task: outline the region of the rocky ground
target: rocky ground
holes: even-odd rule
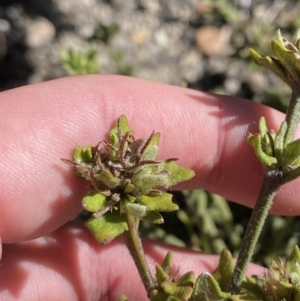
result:
[[[278,25],[291,31],[297,22],[299,13],[299,5],[292,1],[258,1],[244,0],[228,1],[174,0],[56,0],[25,0],[21,1],[1,0],[0,8],[0,91],[19,86],[61,77],[67,75],[60,62],[60,53],[69,49],[84,52],[90,49],[95,49],[100,63],[99,74],[124,74],[170,84],[187,86],[200,89],[247,97],[251,97],[264,91],[268,84],[268,79],[258,71],[250,72],[249,65],[248,46],[266,43],[266,37],[273,36]]]

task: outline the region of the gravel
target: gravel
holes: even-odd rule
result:
[[[243,31],[233,44],[233,35],[241,29],[219,19],[208,20],[203,17],[203,13],[212,8],[206,2],[198,0],[87,0],[32,0],[22,1],[2,0],[0,4],[0,91],[20,86],[66,76],[61,64],[59,55],[61,51],[71,49],[84,52],[92,48],[96,49],[99,57],[101,74],[123,74],[169,84],[186,86],[198,89],[214,91],[246,97],[250,97],[259,89],[264,89],[264,85],[258,85],[261,81],[257,72],[252,75],[249,71],[249,60],[232,61],[232,57],[236,55],[239,39],[242,46],[245,38]],[[266,11],[269,17],[274,19],[279,10],[272,1],[237,1],[239,12],[243,19],[250,18],[250,6],[253,14],[261,15]],[[107,36],[104,31],[110,28],[117,28],[114,33]]]

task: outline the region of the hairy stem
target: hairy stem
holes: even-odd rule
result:
[[[256,204],[254,208],[247,227],[245,234],[243,238],[241,246],[235,267],[233,273],[232,277],[229,284],[228,291],[234,294],[238,292],[245,275],[246,270],[247,266],[251,259],[258,239],[260,234],[269,210],[272,204],[273,199],[278,189],[281,184],[282,178],[281,174],[273,171],[266,172],[266,174],[259,194],[257,200]]]
[[[294,88],[296,89],[293,89],[288,109],[287,110],[286,115],[287,129],[285,134],[284,143],[285,146],[290,142],[293,140],[296,131],[300,121],[300,93],[299,88]]]
[[[285,173],[282,172],[286,167],[277,165],[268,169],[267,170],[265,176],[259,195],[248,224],[241,246],[233,274],[229,284],[228,291],[233,294],[238,292],[245,275],[247,266],[251,259],[257,242],[269,210],[272,204],[272,201],[279,187],[285,183],[295,179],[300,173],[299,169]],[[287,128],[284,135],[284,147],[294,139],[294,136],[300,121],[300,90],[298,86],[293,88],[291,97],[285,120],[287,124]]]
[[[128,227],[128,231],[124,231],[123,237],[126,245],[134,261],[146,290],[148,293],[154,285],[154,281],[150,272],[145,256],[140,238],[138,232],[138,224],[139,222],[137,218],[133,216],[129,213],[126,213]]]

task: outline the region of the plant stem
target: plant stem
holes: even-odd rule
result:
[[[258,239],[260,234],[269,210],[272,204],[273,199],[282,181],[282,177],[280,173],[277,173],[274,170],[266,172],[264,180],[254,208],[251,216],[244,236],[242,242],[241,246],[232,277],[229,284],[228,291],[234,294],[238,292],[242,282],[245,275],[246,270],[247,266],[251,259]]]
[[[292,90],[292,93],[288,109],[287,110],[286,115],[287,129],[285,134],[284,143],[285,147],[289,142],[291,142],[297,129],[298,125],[300,121],[300,93],[299,88],[296,87],[296,88]]]
[[[294,171],[289,171],[286,175],[282,171],[286,167],[277,165],[266,170],[264,180],[259,195],[248,224],[241,246],[233,274],[229,284],[228,291],[234,294],[238,292],[246,272],[247,266],[251,259],[257,242],[269,210],[272,204],[273,199],[279,187],[285,183],[297,177],[300,173],[298,169]],[[284,147],[293,140],[296,131],[300,120],[300,89],[296,86],[292,91],[290,102],[286,115],[287,128],[284,137]]]
[[[128,227],[128,231],[124,231],[123,237],[126,245],[134,261],[146,290],[149,291],[154,285],[154,281],[149,269],[145,256],[142,245],[141,240],[138,233],[138,226],[139,220],[128,212],[127,211],[126,215]]]

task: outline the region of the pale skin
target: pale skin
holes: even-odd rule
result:
[[[131,300],[146,300],[146,294],[128,252],[119,238],[105,246],[98,244],[82,224],[67,222],[81,210],[81,199],[87,191],[87,183],[76,177],[71,167],[61,162],[59,158],[70,158],[74,146],[95,145],[103,139],[120,114],[125,114],[136,133],[136,138],[147,137],[155,130],[162,133],[159,158],[177,157],[179,164],[194,169],[197,177],[175,188],[188,189],[203,188],[222,195],[232,201],[253,207],[262,180],[262,169],[245,137],[250,132],[257,132],[257,120],[264,114],[270,128],[277,130],[285,115],[262,105],[240,99],[203,93],[191,90],[136,79],[117,76],[85,76],[61,79],[7,91],[0,94],[0,171],[0,207],[0,234],[3,245],[0,273],[0,300],[103,300],[116,301],[123,292]],[[196,274],[206,271],[212,271],[216,266],[218,257],[184,249],[172,248],[176,269],[180,264],[180,272],[194,270]],[[276,197],[272,212],[277,214],[296,215],[300,213],[300,205],[298,193],[300,182],[297,180],[282,187]],[[170,246],[144,239],[145,248],[151,268],[160,263]],[[247,273],[263,273],[263,268],[252,265]]]

